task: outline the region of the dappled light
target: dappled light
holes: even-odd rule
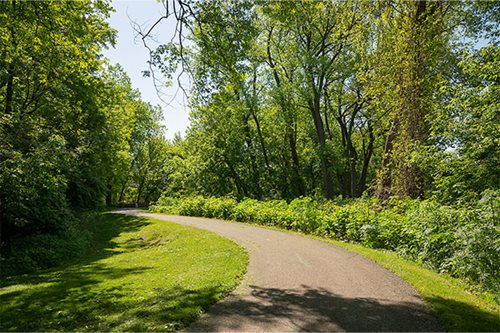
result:
[[[10,1],[0,1],[0,301],[0,331],[176,331],[184,328],[240,284],[241,299],[233,295],[212,311],[223,311],[202,320],[207,329],[264,330],[443,330],[500,331],[500,276],[500,139],[499,135],[500,1],[304,0],[280,1],[242,0],[166,0],[134,3],[116,0]],[[259,238],[240,245],[221,220],[208,227],[200,217],[235,221],[280,230],[271,246]],[[168,214],[183,226],[159,220],[151,213]],[[253,238],[260,228],[237,224]],[[298,245],[308,237],[322,240],[311,247]],[[347,258],[362,261],[365,256],[374,261],[355,266]],[[265,263],[254,277],[255,263]],[[302,233],[306,238],[294,238],[290,233]],[[431,320],[419,316],[428,310]],[[433,316],[442,324],[432,327]],[[188,226],[216,231],[212,234]],[[179,128],[179,119],[190,120]],[[346,254],[342,247],[359,254]],[[283,245],[293,239],[294,246]]]
[[[219,299],[235,286],[235,280],[244,268],[244,260],[240,263],[242,253],[235,245],[216,236],[165,224],[159,226],[144,218],[121,215],[104,214],[90,223],[88,227],[96,229],[93,253],[66,266],[36,274],[22,275],[5,278],[0,282],[1,312],[0,330],[5,331],[146,331],[168,331],[180,329],[192,321],[205,309]],[[222,249],[232,254],[232,258],[221,258],[214,250]],[[197,279],[190,279],[189,275],[203,275]],[[178,243],[168,248],[175,239]],[[205,254],[197,254],[203,249]],[[177,276],[176,272],[187,277]],[[175,250],[180,245],[182,250]],[[153,232],[148,232],[148,226]]]

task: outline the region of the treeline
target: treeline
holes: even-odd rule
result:
[[[166,143],[160,126],[161,110],[142,101],[138,92],[132,88],[130,80],[120,66],[110,66],[101,54],[102,48],[113,45],[116,32],[105,22],[112,8],[105,1],[0,1],[0,179],[0,223],[2,256],[15,257],[11,261],[27,269],[53,264],[64,257],[71,257],[85,248],[86,240],[78,229],[75,212],[121,202],[141,204],[159,197],[161,188],[166,186],[160,172],[164,164]],[[2,264],[2,273],[8,272],[8,264]]]
[[[458,221],[454,212],[447,232],[462,224],[492,238],[496,250],[500,242],[491,230],[498,230],[500,119],[499,2],[451,1],[213,1],[186,2],[174,0],[163,4],[178,20],[176,41],[157,47],[151,55],[150,64],[171,80],[179,66],[192,77],[193,86],[190,92],[191,124],[184,138],[163,139],[160,109],[143,102],[120,66],[108,66],[100,50],[114,43],[115,33],[106,22],[112,7],[105,1],[0,2],[0,236],[2,259],[24,267],[46,266],[85,249],[85,235],[78,231],[77,211],[120,203],[149,204],[163,198],[194,195],[291,201],[304,195],[317,200],[374,196],[373,213],[388,208],[393,197],[428,200],[429,207],[435,204],[476,212],[473,224]],[[480,210],[486,203],[493,208],[482,229]]]
[[[186,33],[184,42],[161,45],[153,54],[154,65],[170,77],[179,63],[193,77],[191,125],[185,138],[172,143],[166,195],[194,194],[263,199],[292,199],[300,196],[356,198],[367,192],[383,201],[392,196],[416,198],[434,198],[445,203],[480,199],[486,189],[498,190],[499,178],[499,108],[498,71],[499,65],[498,28],[500,7],[497,2],[440,1],[201,1],[189,6],[180,2],[176,14]]]

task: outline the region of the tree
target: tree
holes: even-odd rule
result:
[[[0,189],[1,243],[9,242],[18,237],[41,233],[63,233],[71,229],[75,209],[94,208],[105,203],[114,205],[129,186],[128,180],[140,174],[147,174],[140,180],[143,185],[137,196],[137,200],[149,200],[155,191],[149,187],[152,179],[157,175],[163,152],[160,148],[165,141],[161,135],[160,110],[141,101],[139,93],[132,88],[130,80],[120,66],[108,66],[100,52],[102,47],[114,43],[114,32],[105,21],[111,8],[105,1],[21,2],[0,2],[0,16],[3,23],[0,29],[2,47],[0,53]],[[147,156],[142,162],[137,156]]]
[[[422,162],[429,147],[440,150],[435,129],[452,97],[440,93],[449,82],[461,79],[456,65],[458,44],[453,35],[466,32],[468,36],[482,32],[498,41],[498,5],[491,3],[463,2],[343,1],[258,2],[254,1],[216,3],[203,1],[192,4],[174,0],[170,13],[178,19],[178,42],[162,46],[152,53],[153,64],[171,75],[178,63],[188,69],[194,84],[191,97],[192,125],[183,146],[186,153],[179,166],[192,168],[182,192],[212,195],[235,194],[239,197],[270,198],[291,198],[322,193],[323,197],[360,197],[370,186],[382,203],[393,194],[402,197],[423,197],[436,184],[433,173]],[[192,43],[187,47],[184,37]]]
[[[442,52],[446,51],[445,23],[446,5],[436,2],[421,1],[413,3],[402,2],[382,9],[381,24],[386,24],[391,27],[382,31],[377,41],[379,46],[377,60],[381,65],[375,73],[383,78],[384,87],[373,88],[385,90],[380,96],[386,99],[385,104],[390,110],[393,117],[385,144],[381,170],[379,172],[376,191],[378,197],[383,201],[392,195],[407,196],[414,198],[419,197],[423,194],[423,176],[417,165],[412,160],[418,148],[427,142],[429,131],[429,121],[435,108],[433,95],[440,83],[440,60]],[[381,80],[375,80],[374,84],[382,84]]]
[[[31,232],[59,230],[69,216],[66,194],[74,166],[82,163],[92,165],[88,153],[103,117],[102,110],[97,107],[98,72],[103,62],[99,54],[100,47],[114,41],[114,32],[105,21],[110,9],[106,2],[22,2],[13,1],[0,3],[0,15],[2,23],[0,30],[1,41],[0,62],[0,213],[2,234],[0,238],[4,241],[22,230]],[[96,181],[89,177],[87,181]]]
[[[422,155],[421,165],[425,165],[427,173],[434,176],[431,181],[434,197],[447,204],[458,202],[473,202],[480,199],[483,193],[488,190],[497,190],[500,183],[499,153],[500,141],[499,131],[500,121],[498,110],[500,109],[499,86],[500,79],[499,64],[500,47],[492,45],[488,45],[478,50],[468,49],[463,50],[454,81],[449,83],[442,91],[446,105],[437,114],[432,124],[431,133],[432,144],[428,146]]]

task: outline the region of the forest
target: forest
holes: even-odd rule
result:
[[[461,278],[482,289],[500,293],[500,152],[500,2],[472,1],[228,1],[165,1],[165,19],[174,16],[178,23],[173,41],[152,48],[147,75],[158,75],[172,82],[181,72],[193,82],[188,91],[191,123],[186,133],[169,140],[165,139],[161,107],[145,103],[120,65],[111,66],[101,51],[115,43],[116,33],[106,21],[113,9],[109,1],[86,1],[0,1],[0,242],[2,274],[26,272],[56,265],[87,251],[90,235],[80,229],[87,212],[120,205],[149,206],[152,210],[260,223],[360,243],[364,246],[391,250],[437,271]],[[138,32],[146,42],[155,28]]]
[[[102,1],[78,1],[18,2],[0,2],[1,36],[0,63],[0,230],[2,261],[7,257],[24,271],[49,266],[83,251],[87,243],[86,235],[78,231],[80,212],[119,202],[142,202],[157,198],[166,185],[163,171],[167,145],[161,124],[161,109],[142,101],[138,92],[132,88],[130,79],[119,65],[111,66],[101,53],[104,47],[113,45],[116,33],[106,21],[112,8],[109,3]],[[1,273],[9,273],[10,265],[5,263]],[[37,253],[39,249],[46,249],[47,253]]]

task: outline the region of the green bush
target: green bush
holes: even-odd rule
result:
[[[165,196],[161,196],[155,205],[151,205],[150,208],[153,211],[161,213],[174,214],[179,214],[178,208],[179,206],[179,199],[177,198],[169,197]]]
[[[235,206],[237,205],[237,200],[230,198],[223,198],[211,197],[204,200],[204,212],[203,216],[219,218],[224,219],[230,219]]]
[[[204,206],[205,200],[204,198],[200,196],[195,196],[197,197],[186,197],[181,200],[179,200],[179,207],[178,205],[179,214],[183,215],[192,216],[204,216]]]
[[[319,203],[308,197],[297,198],[288,203],[284,200],[259,201],[252,199],[246,199],[238,203],[234,199],[225,197],[219,198],[187,197],[178,199],[166,197],[161,197],[156,205],[151,207],[151,211],[175,213],[183,215],[213,217],[280,227],[301,232],[320,235],[346,241],[360,243],[367,247],[392,250],[407,258],[417,261],[432,269],[476,282],[496,292],[500,291],[499,281],[500,259],[499,220],[497,214],[499,203],[499,192],[485,193],[483,200],[468,207],[460,206],[444,206],[432,201],[390,199],[388,205],[381,210],[371,198],[364,198],[352,201],[336,202],[330,201]]]
[[[27,273],[46,268],[57,266],[67,261],[83,255],[89,247],[90,243],[90,233],[83,231],[78,232],[74,231],[63,234],[42,234],[32,235],[15,240],[10,244],[6,250],[6,255],[0,259],[1,272],[0,275],[4,276],[18,274]]]
[[[462,276],[470,279],[474,281],[478,281],[492,290],[500,293],[500,220],[498,214],[500,206],[500,192],[487,191],[474,209],[462,209],[462,211],[469,211],[462,223],[455,231],[454,235],[456,240],[455,250],[449,260],[451,272],[456,275]]]

